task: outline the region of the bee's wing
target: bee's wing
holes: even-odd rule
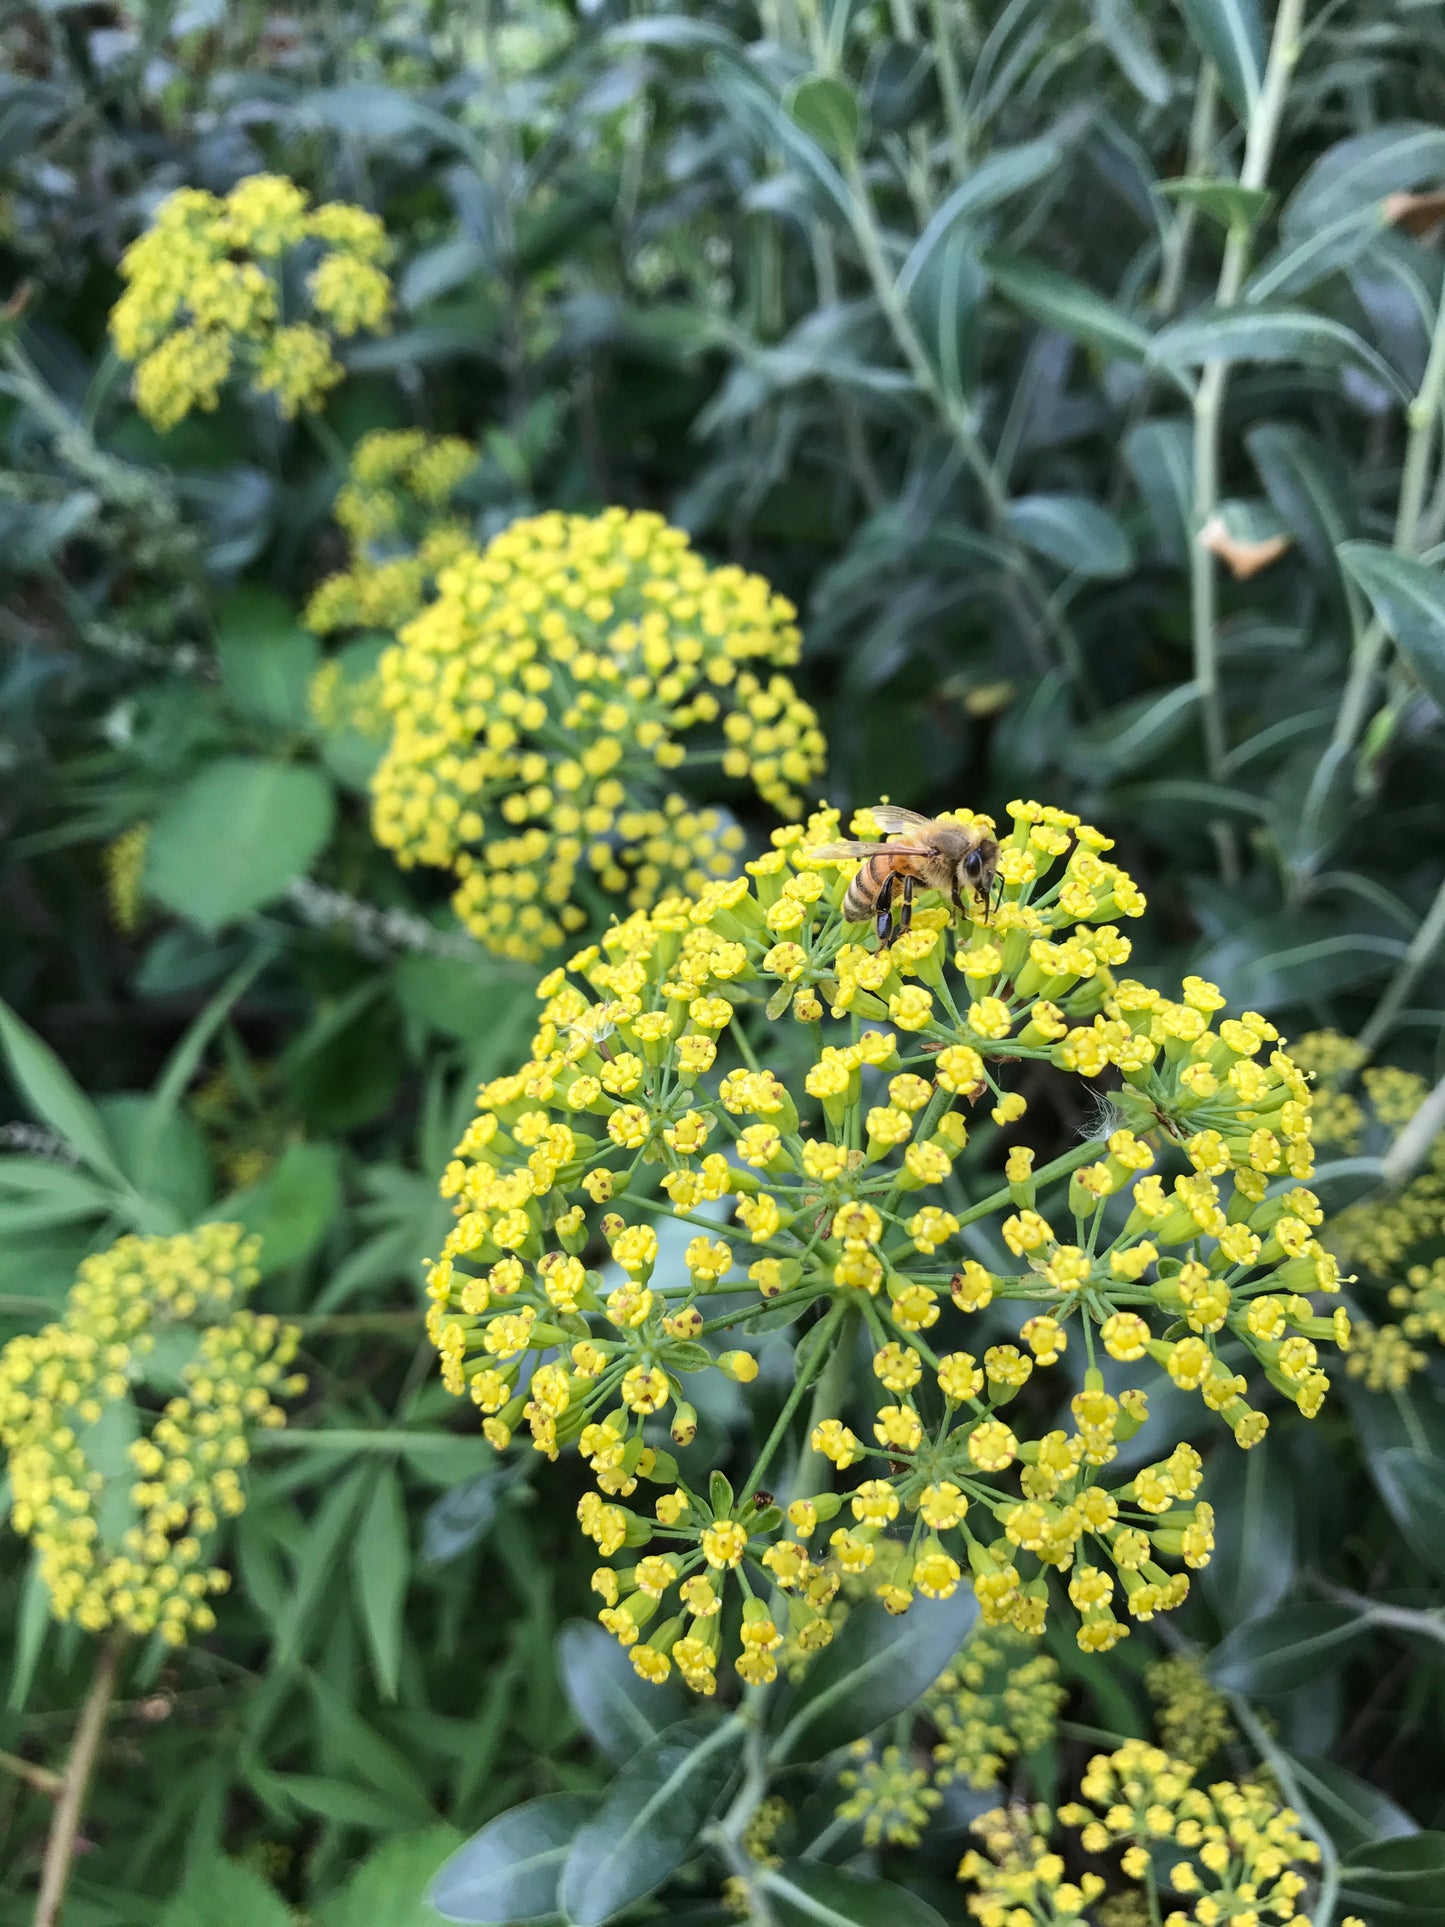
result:
[[[881,804],[869,807],[869,813],[887,834],[896,834],[912,829],[931,827],[933,820],[916,812],[895,805]]]
[[[809,859],[837,860],[868,857],[876,854],[895,851],[902,846],[891,842],[871,841],[840,841],[811,848],[802,853]]]

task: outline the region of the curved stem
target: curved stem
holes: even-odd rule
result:
[[[124,1634],[117,1628],[107,1635],[98,1649],[92,1677],[67,1762],[46,1845],[33,1927],[56,1927],[75,1857],[75,1846],[88,1789],[115,1689]]]

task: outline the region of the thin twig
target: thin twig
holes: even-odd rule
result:
[[[1313,1927],[1332,1927],[1338,1898],[1340,1867],[1337,1849],[1327,1829],[1314,1813],[1301,1789],[1290,1759],[1280,1748],[1247,1699],[1231,1692],[1226,1697],[1236,1721],[1268,1765],[1285,1800],[1298,1816],[1318,1846],[1320,1854],[1320,1888],[1310,1912]]]
[[[0,1772],[5,1772],[21,1780],[36,1790],[52,1798],[59,1794],[63,1786],[62,1776],[0,1748]]]
[[[1371,1016],[1359,1034],[1358,1040],[1367,1055],[1372,1055],[1391,1028],[1414,989],[1416,983],[1445,940],[1445,883],[1441,884],[1431,905]]]
[[[92,1677],[65,1769],[45,1850],[39,1892],[32,1927],[56,1927],[75,1858],[75,1847],[87,1793],[115,1689],[124,1633],[114,1628],[98,1647]]]

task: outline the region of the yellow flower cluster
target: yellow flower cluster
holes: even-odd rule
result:
[[[867,1741],[858,1742],[851,1751],[859,1763],[840,1772],[837,1781],[847,1795],[837,1808],[837,1818],[862,1823],[864,1845],[871,1848],[883,1844],[916,1848],[933,1812],[941,1805],[942,1796],[931,1783],[927,1768],[909,1764],[898,1745],[889,1745],[876,1755]]]
[[[1093,1757],[1080,1784],[1085,1800],[1064,1805],[1056,1817],[1091,1857],[1117,1853],[1120,1875],[1148,1897],[1148,1917],[1168,1927],[1227,1927],[1227,1923],[1295,1922],[1297,1927],[1310,1927],[1309,1917],[1297,1911],[1320,1848],[1302,1833],[1298,1815],[1255,1784],[1223,1781],[1196,1788],[1193,1767],[1142,1741],[1129,1739],[1111,1754]],[[973,1887],[967,1906],[982,1927],[1089,1927],[1107,1882],[1095,1871],[1068,1880],[1066,1857],[1052,1846],[1052,1817],[1046,1807],[992,1811],[973,1824],[982,1846],[964,1855],[958,1877]],[[1163,1911],[1170,1898],[1182,1903]]]
[[[1059,1682],[1058,1663],[1028,1638],[1009,1629],[978,1628],[926,1696],[923,1706],[941,1735],[934,1749],[935,1779],[940,1786],[959,1778],[980,1791],[996,1786],[1011,1760],[1043,1748],[1052,1738],[1067,1691]]]
[[[308,704],[312,717],[321,728],[328,731],[348,730],[380,741],[386,734],[388,721],[379,675],[348,676],[341,657],[333,657],[320,664],[312,676],[308,690]]]
[[[499,1450],[523,1424],[547,1456],[575,1445],[598,1478],[578,1517],[601,1553],[602,1617],[649,1679],[677,1669],[696,1691],[713,1690],[726,1591],[742,1592],[741,1677],[771,1680],[785,1633],[757,1587],[782,1595],[786,1631],[806,1648],[827,1643],[840,1573],[871,1574],[891,1611],[972,1585],[988,1625],[1041,1631],[1053,1574],[1064,1582],[1084,1650],[1106,1651],[1137,1622],[1180,1604],[1215,1543],[1199,1453],[1175,1434],[1122,1478],[1109,1467],[1150,1416],[1145,1372],[1163,1373],[1250,1447],[1268,1426],[1241,1363],[1311,1417],[1328,1389],[1321,1349],[1348,1340],[1345,1315],[1317,1312],[1310,1294],[1338,1291],[1338,1268],[1316,1239],[1307,1084],[1262,1016],[1225,1017],[1217,989],[1191,977],[1178,1001],[1116,973],[1131,947],[1111,917],[1143,910],[1138,888],[1104,856],[1109,840],[1062,812],[1019,801],[998,861],[1003,897],[990,922],[978,908],[951,941],[951,909],[925,896],[907,934],[879,953],[840,915],[846,879],[808,854],[838,834],[836,811],[780,831],[746,876],[635,913],[545,977],[530,1061],[488,1084],[442,1183],[457,1220],[429,1277],[429,1323],[449,1389],[474,1399]],[[739,1493],[717,1474],[704,1492],[683,1477],[652,1423],[667,1416],[674,1444],[689,1444],[697,1423],[685,1380],[715,1368],[747,1381],[755,1360],[720,1337],[752,1313],[800,1326],[797,1375],[770,1453],[826,1361],[866,1335],[873,1355],[864,1410],[820,1413],[807,1436],[820,1471],[853,1474],[849,1487],[778,1508],[761,1489],[768,1452]],[[1123,1079],[1094,1136],[1038,1171],[1026,1146],[970,1197],[960,1166],[978,1105],[1013,1120],[1024,1105],[999,1079],[1049,1066],[1076,1078],[1114,1067]],[[1084,1365],[1081,1390],[1054,1393],[1069,1421],[1034,1437],[1006,1411],[1029,1378],[1055,1369],[1071,1346]],[[678,1265],[659,1266],[659,1218],[696,1227]],[[663,1488],[648,1510],[622,1505],[644,1483]],[[787,1080],[759,1060],[785,1064],[792,1038],[803,1060]],[[982,1263],[986,1219],[1004,1259]]]
[[[1155,1722],[1163,1747],[1170,1756],[1198,1769],[1238,1737],[1225,1699],[1189,1659],[1179,1654],[1156,1662],[1145,1673],[1145,1686],[1155,1705]]]
[[[1348,1370],[1371,1391],[1398,1391],[1430,1363],[1429,1346],[1445,1345],[1445,1262],[1437,1252],[1445,1231],[1445,1136],[1442,1132],[1430,1146],[1421,1169],[1400,1189],[1364,1198],[1333,1217],[1326,1228],[1326,1242],[1341,1260],[1358,1265],[1371,1281],[1387,1289],[1389,1305],[1402,1317],[1382,1324],[1358,1320]],[[1425,1078],[1395,1066],[1360,1066],[1364,1054],[1356,1043],[1333,1032],[1315,1032],[1301,1040],[1299,1058],[1315,1077],[1316,1139],[1352,1156],[1366,1149],[1385,1151],[1416,1114],[1429,1092]],[[1344,1088],[1358,1071],[1360,1096]]]
[[[439,572],[472,550],[467,524],[447,514],[451,499],[478,461],[475,449],[459,437],[432,437],[419,430],[381,430],[364,435],[350,454],[348,479],[337,495],[334,514],[349,540],[348,566],[325,579],[313,593],[304,615],[305,626],[321,636],[345,629],[374,629],[396,632],[422,608]]]
[[[174,427],[194,409],[213,411],[238,364],[248,373],[254,392],[273,395],[283,417],[319,406],[343,375],[332,341],[388,328],[393,290],[384,266],[391,248],[378,217],[358,207],[335,202],[312,208],[304,191],[285,177],[262,174],[245,178],[223,198],[200,189],[178,189],[162,202],[150,227],[127,249],[119,268],[127,287],[111,312],[110,331],[117,354],[135,366],[134,389],[139,411],[162,433]],[[291,258],[303,250],[316,258],[303,279],[314,320],[286,321],[284,280]]]
[[[143,874],[151,827],[150,822],[142,821],[131,825],[106,845],[101,855],[107,902],[113,926],[123,935],[131,934],[139,927],[143,906]]]
[[[825,748],[815,715],[781,671],[796,661],[801,642],[793,608],[759,577],[703,562],[683,534],[652,514],[612,509],[593,517],[552,513],[516,522],[480,553],[464,553],[440,577],[440,595],[405,627],[381,667],[395,734],[374,782],[374,835],[404,863],[450,868],[459,880],[454,903],[466,928],[493,951],[527,961],[542,959],[622,897],[634,908],[652,906],[669,887],[699,892],[710,879],[731,874],[743,837],[711,809],[696,809],[671,787],[671,776],[692,754],[684,738],[706,732],[708,756],[786,817],[800,812],[799,790],[820,772]]]
[[[226,1571],[206,1565],[204,1541],[245,1505],[240,1473],[249,1459],[248,1432],[285,1423],[273,1396],[301,1391],[305,1381],[285,1375],[299,1339],[295,1329],[238,1307],[256,1278],[256,1244],[235,1224],[210,1224],[176,1237],[128,1237],[82,1263],[60,1321],[11,1340],[0,1353],[0,1443],[7,1449],[12,1525],[35,1544],[53,1615],[95,1632],[115,1624],[177,1644],[215,1624],[208,1597],[226,1588]],[[180,1377],[182,1391],[145,1410],[137,1397],[163,1334],[166,1378]]]

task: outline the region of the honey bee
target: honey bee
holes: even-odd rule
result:
[[[842,841],[813,848],[806,855],[823,859],[865,858],[850,882],[841,913],[850,923],[874,919],[879,948],[888,948],[896,934],[909,930],[915,888],[933,889],[949,897],[960,914],[965,910],[963,891],[970,890],[988,915],[1000,851],[996,840],[981,827],[927,817],[893,805],[877,805],[870,812],[883,829],[898,840],[884,842]],[[896,924],[893,912],[894,897],[901,892],[901,902]]]

